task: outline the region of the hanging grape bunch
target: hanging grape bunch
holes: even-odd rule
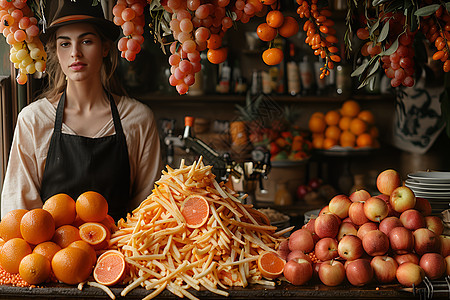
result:
[[[42,72],[46,69],[46,60],[47,56],[42,43],[38,37],[39,33],[38,21],[35,17],[30,7],[26,4],[26,0],[13,0],[15,1],[0,0],[0,16],[1,20],[0,29],[6,39],[6,42],[11,46],[10,51],[10,60],[18,70],[18,74],[16,80],[19,84],[25,84],[27,81],[27,74],[33,74],[37,71]]]

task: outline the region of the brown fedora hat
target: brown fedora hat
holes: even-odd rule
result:
[[[48,6],[46,10],[47,27],[43,29],[43,30],[39,37],[43,43],[46,43],[50,37],[56,30],[58,28],[62,26],[77,23],[91,23],[99,26],[102,31],[110,40],[114,41],[120,36],[120,27],[116,25],[111,21],[106,19],[104,15],[100,0],[96,1],[92,0],[53,0],[47,2]]]

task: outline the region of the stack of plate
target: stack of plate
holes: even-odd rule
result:
[[[416,197],[421,197],[426,199],[430,202],[432,209],[432,214],[438,214],[445,210],[450,208],[450,172],[415,172],[417,173],[408,174],[408,178],[404,184],[415,192]]]

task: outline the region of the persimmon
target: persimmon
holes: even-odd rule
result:
[[[274,28],[268,25],[268,23],[261,23],[257,28],[256,32],[257,32],[258,37],[263,41],[267,41],[265,42],[271,41],[275,38],[277,34],[277,30]]]
[[[223,62],[227,59],[227,55],[228,51],[227,48],[223,47],[224,48],[213,49],[209,49],[207,52],[207,57],[208,61],[214,64],[219,64]]]
[[[299,25],[296,19],[290,16],[286,16],[284,19],[283,25],[282,26],[278,28],[278,33],[282,36],[286,38],[288,38],[294,35],[298,32],[299,28]]]
[[[278,10],[272,10],[267,14],[266,19],[267,24],[273,28],[278,28],[283,25],[284,21],[284,16],[282,12]]]
[[[275,65],[280,64],[284,57],[283,52],[281,49],[277,48],[270,48],[268,49],[267,49],[263,52],[262,57],[263,61],[268,65]]]

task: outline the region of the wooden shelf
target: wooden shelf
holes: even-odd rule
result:
[[[195,102],[202,103],[206,102],[225,103],[240,103],[245,102],[245,96],[241,95],[225,95],[215,94],[194,96],[188,95],[180,95],[174,94],[170,95],[164,94],[155,94],[132,95],[141,101],[154,103],[157,102]],[[315,96],[300,96],[278,95],[266,95],[271,99],[278,102],[301,102],[310,103],[319,102],[323,103],[332,102],[341,102],[351,98],[360,101],[393,101],[394,97],[388,94],[384,95],[372,95],[360,94],[362,95],[342,96],[333,95]]]

